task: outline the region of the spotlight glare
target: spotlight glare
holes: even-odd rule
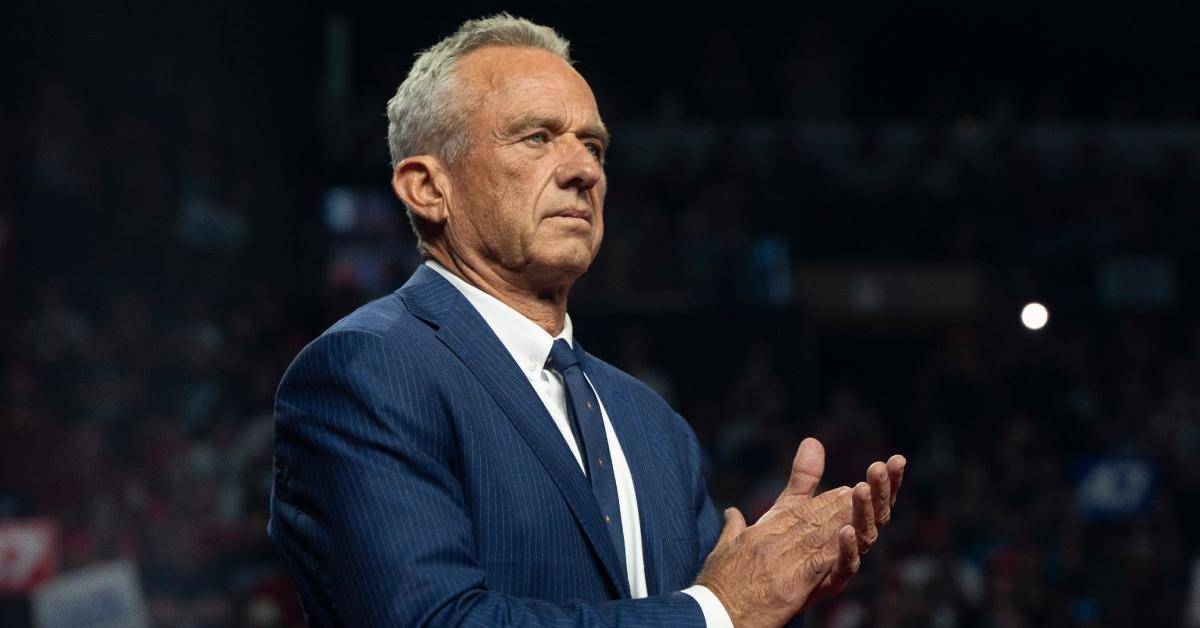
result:
[[[1041,304],[1036,302],[1032,302],[1025,305],[1021,312],[1020,316],[1021,320],[1025,327],[1031,330],[1040,330],[1047,324],[1049,316],[1047,308]]]

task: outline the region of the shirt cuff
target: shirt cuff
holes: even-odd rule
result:
[[[700,585],[694,585],[681,591],[692,597],[700,606],[707,628],[733,628],[732,622],[725,608],[718,598],[707,587]]]

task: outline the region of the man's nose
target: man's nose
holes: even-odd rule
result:
[[[586,145],[576,140],[569,149],[569,154],[564,156],[564,160],[558,165],[555,171],[556,182],[561,189],[573,187],[583,190],[589,189],[598,183],[603,174],[602,168],[596,156],[589,151]]]

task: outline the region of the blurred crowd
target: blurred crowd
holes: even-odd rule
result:
[[[610,157],[606,242],[571,311],[590,350],[653,384],[692,422],[705,447],[710,490],[719,507],[737,504],[753,521],[781,490],[795,445],[807,434],[821,438],[830,456],[826,485],[853,483],[869,462],[899,450],[911,461],[894,522],[846,594],[809,615],[808,626],[863,626],[1178,626],[1184,621],[1191,567],[1200,554],[1200,307],[1184,287],[1149,307],[1105,309],[1095,302],[1094,265],[1115,255],[1164,261],[1180,287],[1197,278],[1196,234],[1200,234],[1200,145],[1166,141],[1130,160],[1104,131],[1131,121],[1100,121],[1079,132],[1052,103],[1023,120],[999,98],[989,113],[916,121],[907,140],[848,115],[848,53],[820,28],[807,33],[784,65],[784,77],[766,87],[740,79],[735,43],[717,39],[698,65],[697,79],[664,88],[654,113],[633,118],[601,77],[597,88],[617,139]],[[271,409],[275,386],[292,357],[323,328],[374,294],[324,272],[321,249],[334,244],[307,214],[290,222],[258,211],[294,172],[265,166],[252,121],[215,105],[192,104],[168,120],[148,120],[100,105],[67,77],[46,77],[23,108],[0,108],[0,375],[0,517],[50,517],[62,526],[62,571],[123,557],[136,564],[154,626],[289,627],[303,624],[293,589],[264,532],[271,479]],[[931,261],[971,265],[1009,297],[1030,285],[1069,304],[1068,315],[1037,334],[986,313],[911,329],[827,331],[809,321],[790,289],[763,287],[765,277],[805,263],[860,260]],[[329,153],[341,160],[301,173],[324,182],[297,184],[300,210],[315,215],[322,185],[387,179],[382,108],[392,84],[378,83],[362,97],[371,115]],[[1155,477],[1144,506],[1096,517],[1080,505],[1080,468],[1112,457],[1143,461]],[[663,325],[692,329],[714,311],[746,341],[714,361],[677,358],[687,338],[653,332]],[[765,93],[779,97],[765,143],[732,121],[715,134],[698,122],[741,120]],[[406,236],[385,281],[397,288],[415,263]],[[1077,132],[1040,141],[1035,131],[1065,124]],[[13,623],[25,612],[19,604],[5,607]],[[636,152],[654,145],[657,160]],[[823,128],[846,140],[820,139]],[[881,360],[896,368],[864,368]]]

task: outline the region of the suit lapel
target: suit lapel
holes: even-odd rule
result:
[[[603,522],[602,515],[586,478],[542,402],[517,364],[483,319],[457,289],[433,270],[422,265],[399,293],[411,312],[438,327],[437,337],[461,360],[487,390],[537,457],[557,487],[604,566],[610,580],[622,598],[630,598],[627,578]]]
[[[656,517],[658,500],[654,497],[661,494],[661,486],[658,481],[661,472],[655,467],[654,453],[647,446],[648,440],[635,407],[629,398],[626,390],[608,375],[606,368],[584,351],[576,339],[575,349],[580,358],[582,365],[604,406],[619,441],[632,475],[637,500],[643,549],[643,557],[648,594],[652,596],[662,593],[659,580],[655,550],[660,547],[661,540],[658,536],[659,526],[654,524]]]

